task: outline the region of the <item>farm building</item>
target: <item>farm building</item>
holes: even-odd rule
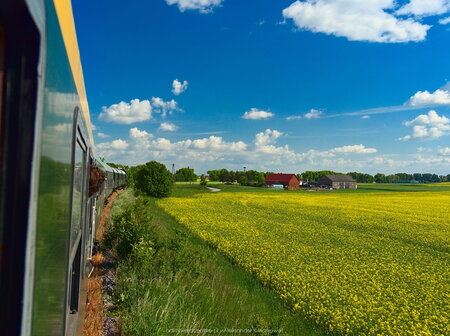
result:
[[[282,186],[284,190],[285,189],[290,190],[294,190],[299,189],[299,181],[295,174],[291,174],[273,173],[274,174],[270,174],[266,177],[265,182],[266,186],[270,188],[275,188],[278,186]]]
[[[318,180],[317,183],[318,186],[324,186],[331,187],[334,189],[357,189],[357,184],[355,180],[351,177],[347,175],[325,175]]]

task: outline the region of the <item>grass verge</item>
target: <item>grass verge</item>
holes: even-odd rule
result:
[[[156,205],[156,199],[142,197],[132,200],[132,190],[128,190],[116,200],[113,223],[106,234],[104,243],[111,248],[118,259],[116,274],[117,287],[115,295],[124,335],[161,335],[216,334],[223,335],[239,333],[249,335],[322,335],[327,333],[296,312],[291,311],[278,297],[254,278],[237,267],[232,262],[196,236]],[[184,196],[208,191],[199,187],[182,186],[174,192]],[[129,200],[118,203],[121,198]]]

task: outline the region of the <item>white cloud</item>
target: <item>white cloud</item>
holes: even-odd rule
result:
[[[282,136],[284,134],[283,133],[276,130],[267,129],[263,132],[259,132],[261,133],[256,134],[254,142],[256,146],[257,147],[261,147],[267,145],[274,144],[278,138]]]
[[[406,126],[423,125],[430,126],[449,125],[450,121],[446,116],[439,116],[436,111],[432,110],[430,110],[427,115],[420,115],[411,121],[404,122]]]
[[[378,149],[372,148],[366,148],[364,145],[360,144],[358,145],[350,145],[339,147],[334,148],[330,151],[334,153],[347,154],[369,154],[376,153]]]
[[[439,15],[450,11],[450,0],[412,0],[395,12],[399,15],[429,16]]]
[[[450,119],[443,115],[439,116],[434,110],[430,110],[427,114],[423,114],[410,121],[405,122],[404,125],[409,127],[412,126],[412,134],[399,138],[398,140],[406,141],[411,139],[430,140],[436,139],[440,137],[449,133],[450,129]]]
[[[308,119],[312,119],[319,118],[323,115],[323,111],[316,109],[311,109],[310,111],[302,115],[295,115],[289,116],[285,119],[288,120],[296,120],[304,118]]]
[[[417,148],[417,152],[419,153],[423,153],[427,152],[429,153],[433,151],[432,148],[420,146]]]
[[[370,115],[365,115],[360,118],[362,119],[370,119]]]
[[[302,116],[298,115],[292,115],[294,116],[290,116],[286,117],[286,120],[295,120],[302,119]]]
[[[157,97],[152,97],[151,103],[153,110],[153,112],[158,113],[160,113],[162,118],[165,118],[168,114],[172,115],[174,111],[182,111],[182,109],[178,107],[178,103],[175,100],[165,101],[161,98]]]
[[[319,110],[315,109],[311,109],[309,112],[304,115],[304,118],[308,119],[312,119],[319,118],[323,115],[323,112]]]
[[[255,120],[268,119],[274,116],[274,114],[270,112],[257,109],[258,108],[251,108],[250,111],[245,112],[243,116],[241,117],[244,119],[250,119]]]
[[[163,122],[159,125],[161,126],[157,129],[164,131],[174,131],[178,130],[179,127],[172,123],[168,122]]]
[[[110,136],[101,132],[98,132],[97,135],[98,137],[103,138],[109,138]]]
[[[141,141],[144,140],[150,139],[154,137],[153,135],[144,130],[142,131],[135,127],[130,129],[129,134],[130,138],[134,139],[135,140],[140,139]]]
[[[121,139],[117,139],[115,140],[114,140],[109,143],[101,143],[96,146],[97,149],[101,151],[102,150],[107,149],[120,150],[124,150],[128,148],[129,147],[129,143],[128,145],[127,141]]]
[[[438,153],[444,156],[450,156],[450,147],[443,147],[445,148],[440,148],[438,149]]]
[[[404,19],[396,17],[392,12],[396,7],[398,3],[394,0],[342,0],[338,1],[334,0],[307,0],[305,1],[296,1],[286,8],[282,12],[285,19],[292,19],[298,28],[306,30],[344,37],[353,41],[368,41],[373,42],[396,43],[415,41],[423,41],[426,37],[427,31],[431,26],[423,24],[411,18]]]
[[[127,103],[122,101],[118,104],[114,104],[109,107],[104,106],[99,116],[99,119],[106,122],[112,122],[122,124],[131,124],[131,123],[143,121],[151,119],[152,115],[152,108],[150,104],[149,100],[145,100],[141,101],[138,99],[134,99]]]
[[[449,17],[441,19],[439,21],[440,24],[445,25],[450,23],[450,15]]]
[[[412,96],[405,104],[410,106],[421,107],[433,106],[442,105],[450,105],[450,92],[446,90],[438,89],[435,92],[431,93],[427,90],[423,91],[419,91]]]
[[[201,13],[207,13],[212,12],[213,8],[220,5],[223,1],[224,0],[166,0],[166,4],[171,5],[176,4],[181,12],[183,12],[186,10],[197,10]]]
[[[181,82],[177,79],[175,79],[172,84],[172,93],[176,95],[180,95],[182,93],[187,90],[188,86],[188,81],[184,80],[185,81]]]

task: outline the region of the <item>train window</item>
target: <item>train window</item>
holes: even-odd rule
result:
[[[71,250],[78,239],[81,232],[82,210],[82,205],[83,193],[85,182],[85,152],[81,145],[79,141],[76,142],[75,150],[74,167],[72,206],[70,244]]]
[[[4,68],[4,60],[5,44],[4,29],[0,24],[0,137],[2,133],[2,110],[3,92],[3,88]]]
[[[1,144],[3,137],[3,132],[2,128],[3,114],[2,106],[3,94],[3,88],[4,66],[4,51],[5,47],[4,28],[0,24],[0,148],[4,147]],[[0,276],[1,274],[2,254],[3,230],[2,225],[3,227],[3,219],[0,223]],[[2,169],[3,165],[2,153],[0,153],[0,170]],[[3,218],[2,209],[2,205],[0,204],[0,218]],[[3,197],[0,196],[0,203],[2,202]],[[2,175],[0,171],[0,181],[3,174]],[[4,194],[0,189],[0,195]]]
[[[31,239],[27,241],[29,224],[33,218],[29,216],[32,203],[31,192],[32,179],[34,174],[32,165],[35,146],[34,137],[37,95],[40,35],[24,1],[0,1],[0,241],[0,332],[3,336],[20,334],[21,322],[30,317],[31,310],[25,309],[31,305],[31,272],[25,272],[27,260],[32,263],[32,258],[27,258],[27,253],[35,248]]]

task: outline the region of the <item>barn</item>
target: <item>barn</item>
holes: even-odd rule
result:
[[[295,190],[299,189],[299,181],[296,175],[294,174],[293,174],[272,173],[267,176],[265,180],[265,183],[267,187],[272,188],[276,187],[278,185],[283,186],[283,189],[290,190]]]
[[[317,183],[318,186],[324,186],[331,187],[334,189],[357,189],[357,184],[355,180],[350,176],[346,175],[325,175],[318,180]]]

